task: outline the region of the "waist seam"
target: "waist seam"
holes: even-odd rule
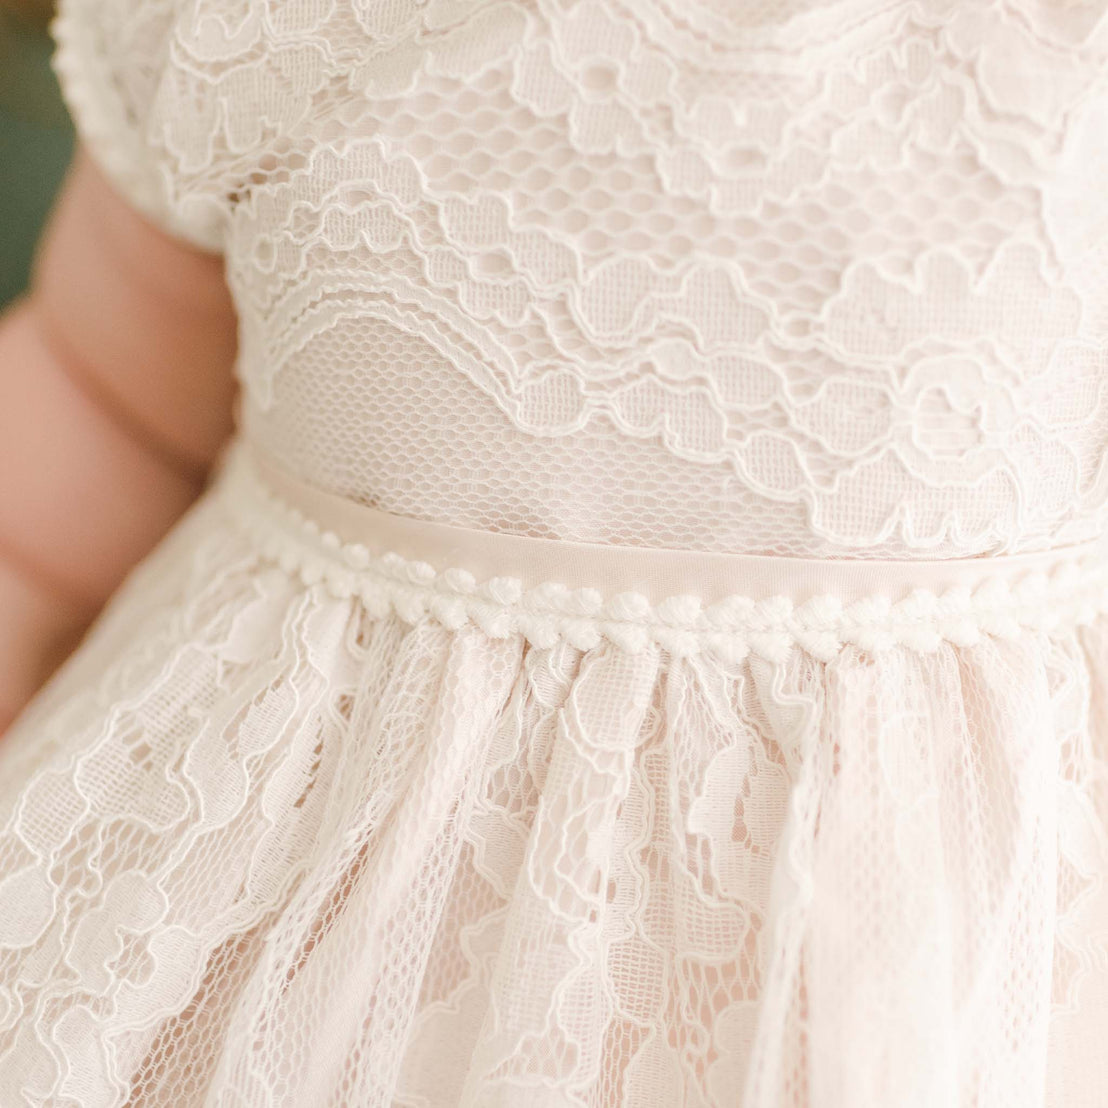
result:
[[[453,631],[472,624],[494,638],[520,634],[540,649],[564,640],[580,650],[592,649],[606,639],[633,653],[655,646],[678,656],[706,652],[730,662],[752,654],[777,662],[798,648],[820,660],[831,661],[848,643],[875,654],[898,646],[927,654],[944,644],[971,646],[987,635],[1009,638],[1027,631],[1056,631],[1090,622],[1108,609],[1108,559],[1103,541],[1031,554],[930,562],[799,559],[580,544],[476,531],[397,517],[315,489],[284,472],[249,443],[237,440],[228,451],[214,483],[263,553],[287,571],[341,599],[357,598],[373,616],[397,615],[409,625],[429,616]]]

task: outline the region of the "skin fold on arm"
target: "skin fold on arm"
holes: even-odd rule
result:
[[[37,251],[30,290],[0,317],[0,733],[74,646],[115,588],[198,496],[233,423],[236,320],[220,257],[200,251],[158,229],[119,195],[83,149],[78,149]]]

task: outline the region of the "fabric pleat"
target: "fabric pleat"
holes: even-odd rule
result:
[[[251,547],[213,494],[126,584],[88,638],[0,746],[0,1100],[5,1104],[383,1106],[698,1106],[1065,1106],[1086,1103],[1071,1074],[1101,1066],[1096,1023],[1106,1013],[1106,690],[1108,622],[925,651],[845,649],[829,663],[796,649],[781,661],[626,651],[606,639],[590,650],[379,614],[288,573]]]

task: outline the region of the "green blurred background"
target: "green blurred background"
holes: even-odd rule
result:
[[[72,152],[74,134],[49,64],[52,47],[46,28],[48,13],[31,2],[0,6],[0,308],[25,288],[33,248]]]

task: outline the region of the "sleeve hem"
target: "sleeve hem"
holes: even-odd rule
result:
[[[62,0],[50,25],[50,31],[55,44],[51,64],[80,142],[106,176],[128,201],[146,218],[168,234],[197,249],[220,255],[224,249],[224,228],[219,220],[210,219],[201,224],[185,220],[167,199],[165,183],[157,177],[157,167],[149,163],[149,152],[136,128],[127,124],[127,112],[107,73],[96,74],[96,65],[88,60],[88,27],[66,0]]]

